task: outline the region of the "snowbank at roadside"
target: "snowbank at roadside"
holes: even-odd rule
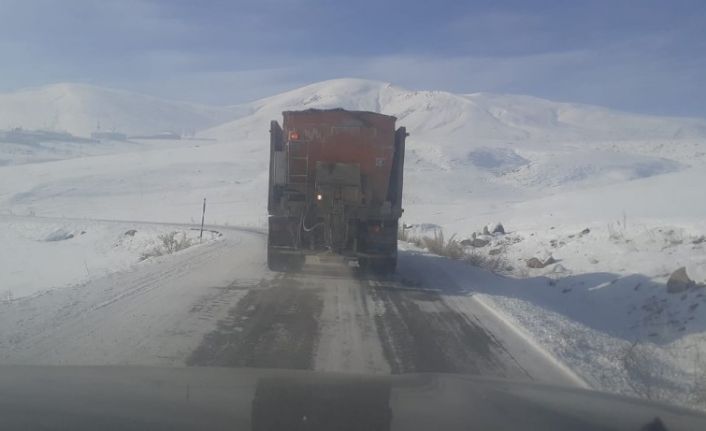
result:
[[[597,389],[705,408],[706,366],[706,224],[695,223],[679,226],[617,221],[611,224],[561,225],[555,227],[515,230],[506,225],[506,234],[483,234],[479,228],[474,244],[464,247],[470,262],[432,259],[459,293],[475,295],[478,300],[498,311],[593,387]],[[671,292],[666,288],[670,274],[684,266],[695,285],[682,291]],[[431,234],[439,227],[419,225],[408,230],[412,234]],[[427,252],[407,243],[400,244],[412,254]],[[544,267],[530,267],[527,261],[535,257]]]
[[[75,221],[46,219],[38,217],[21,217],[1,216],[0,223],[0,300],[7,301],[36,294],[42,291],[84,282],[115,272],[127,269],[143,261],[157,258],[161,255],[171,254],[199,244],[199,231],[187,227],[90,221]],[[203,243],[219,238],[218,232],[204,231]]]

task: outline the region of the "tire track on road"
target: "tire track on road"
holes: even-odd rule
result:
[[[228,314],[227,318],[220,321],[216,330],[206,335],[198,347],[187,360],[187,365],[210,366],[309,369],[313,368],[313,356],[319,336],[317,316],[321,313],[322,303],[315,289],[298,287],[294,280],[278,277],[268,286],[264,285],[249,291]]]
[[[373,298],[384,306],[384,313],[376,316],[375,320],[386,357],[393,373],[426,372],[445,372],[495,376],[499,377],[507,375],[508,367],[512,368],[511,359],[505,354],[501,344],[478,322],[471,321],[464,315],[448,307],[439,294],[431,292],[396,289],[394,285],[366,282]]]
[[[216,330],[206,336],[187,362],[189,365],[302,369],[342,372],[381,373],[442,372],[471,374],[498,377],[527,377],[527,373],[505,349],[499,340],[478,320],[450,307],[443,299],[444,295],[430,288],[410,289],[396,278],[386,279],[357,271],[341,262],[319,262],[311,258],[302,272],[279,274],[269,285],[252,288],[230,311],[227,318],[219,322]]]

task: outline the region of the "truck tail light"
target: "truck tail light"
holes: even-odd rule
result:
[[[289,134],[289,139],[290,141],[294,141],[299,140],[299,133],[296,131],[290,131]]]
[[[381,229],[380,225],[376,224],[372,225],[369,225],[368,229],[369,233],[377,234],[380,233]]]
[[[323,199],[323,195],[321,194],[317,194],[316,197],[318,201],[321,201]]]

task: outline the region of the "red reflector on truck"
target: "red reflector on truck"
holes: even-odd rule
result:
[[[292,140],[299,140],[299,133],[295,131],[291,131],[289,134],[289,139]]]

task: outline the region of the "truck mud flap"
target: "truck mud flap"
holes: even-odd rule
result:
[[[393,256],[385,255],[385,256],[365,254],[361,254],[358,258],[358,262],[359,268],[363,271],[369,271],[378,274],[391,274],[396,271],[397,263],[397,255]]]
[[[285,248],[272,247],[268,247],[267,254],[267,263],[270,270],[278,272],[293,272],[300,271],[305,264],[306,256],[297,250]]]

